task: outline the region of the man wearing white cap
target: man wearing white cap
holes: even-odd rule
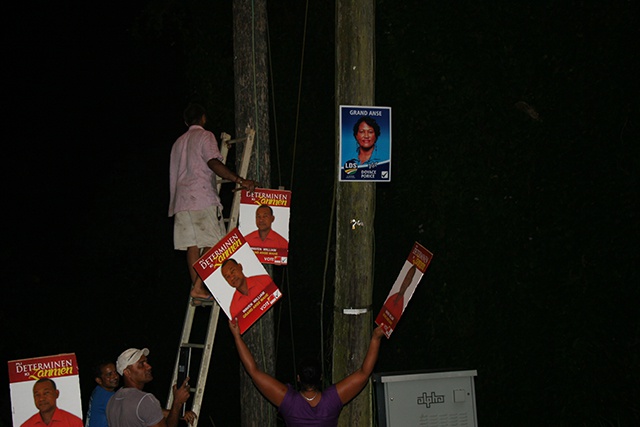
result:
[[[188,399],[190,395],[189,390],[188,377],[179,388],[173,384],[173,393],[174,397],[171,409],[167,412],[163,410],[157,398],[150,393],[145,393],[143,389],[144,385],[153,379],[152,368],[146,360],[149,353],[148,348],[140,349],[130,348],[122,353],[117,359],[116,370],[122,376],[124,385],[109,401],[106,411],[109,427],[176,427],[180,417],[181,407]],[[185,420],[191,424],[195,418],[194,412],[188,411],[185,415]]]

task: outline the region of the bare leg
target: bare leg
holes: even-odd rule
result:
[[[209,298],[211,294],[205,286],[193,267],[193,264],[197,261],[201,254],[209,250],[211,248],[204,248],[200,249],[195,246],[187,248],[187,261],[190,275],[193,286],[189,295],[194,298]]]

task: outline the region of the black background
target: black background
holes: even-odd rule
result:
[[[377,371],[461,368],[478,369],[476,384],[479,421],[489,425],[630,425],[638,421],[637,217],[638,109],[637,13],[633,2],[477,3],[376,2],[376,104],[393,107],[393,182],[377,186],[374,308],[382,304],[414,240],[432,250],[435,258],[390,341],[383,343]],[[93,387],[88,368],[100,357],[114,358],[127,347],[149,347],[156,377],[148,388],[164,401],[189,289],[183,253],[172,250],[172,220],[166,216],[168,197],[168,155],[172,142],[185,130],[180,113],[192,98],[207,104],[212,132],[233,132],[231,8],[225,2],[164,4],[172,18],[160,25],[143,1],[101,3],[4,4],[3,212],[1,346],[3,361],[74,351],[79,359],[84,405]],[[311,3],[302,69],[304,3],[269,4],[274,109],[271,105],[273,183],[294,191],[291,219],[291,254],[289,266],[273,273],[286,296],[276,308],[279,379],[292,382],[292,362],[302,353],[319,351],[322,330],[330,331],[332,269],[323,298],[324,259],[328,241],[334,175],[333,8]],[[238,361],[225,322],[221,322],[200,422],[238,425]],[[11,424],[8,381],[4,370],[1,424]],[[522,101],[536,110],[537,116],[517,107]],[[296,110],[301,69],[300,115]]]

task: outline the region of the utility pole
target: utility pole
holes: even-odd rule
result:
[[[246,178],[258,181],[261,187],[270,188],[270,161],[269,142],[267,52],[267,19],[266,0],[233,0],[233,26],[236,134],[238,138],[245,135],[245,129],[248,125],[255,130],[256,134],[248,173]],[[276,426],[276,409],[259,393],[242,367],[240,366],[241,427]],[[263,372],[275,376],[274,310],[270,310],[242,336]],[[267,267],[267,272],[271,275],[273,270]],[[240,160],[242,153],[237,153]]]
[[[337,188],[336,243],[336,261],[333,344],[333,383],[337,382],[360,367],[367,350],[372,330],[373,318],[371,311],[373,281],[375,184],[362,182],[351,183],[339,182]],[[375,46],[375,0],[336,0],[336,159],[339,151],[339,105],[374,105],[375,75],[374,50]],[[343,409],[338,425],[344,427],[373,425],[371,385],[368,385],[359,396]]]

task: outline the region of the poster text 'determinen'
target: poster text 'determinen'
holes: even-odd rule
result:
[[[253,192],[243,191],[240,202],[240,222],[239,229],[246,240],[262,264],[284,265],[288,264],[289,240],[289,223],[291,200],[291,192],[286,190],[276,190],[259,188]]]
[[[208,251],[193,265],[202,280],[229,319],[237,319],[240,332],[243,333],[275,304],[282,294],[241,234],[236,227]]]

